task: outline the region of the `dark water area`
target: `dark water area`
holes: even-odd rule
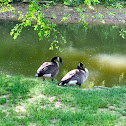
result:
[[[33,76],[34,78],[36,71],[41,64],[46,61],[51,61],[52,57],[56,56],[60,56],[62,58],[64,65],[60,65],[60,69],[59,74],[55,77],[58,81],[69,71],[76,68],[79,62],[83,62],[84,66],[89,69],[89,75],[88,79],[84,82],[83,87],[101,86],[112,87],[112,86],[125,85],[126,83],[126,40],[121,38],[119,35],[119,30],[124,26],[113,27],[109,25],[89,25],[87,32],[83,29],[82,25],[78,24],[63,24],[57,25],[57,29],[65,39],[67,43],[63,43],[59,36],[58,42],[61,48],[61,52],[55,49],[53,50],[49,50],[50,44],[53,39],[48,40],[45,38],[40,41],[38,37],[37,32],[31,27],[24,29],[20,36],[15,40],[10,36],[10,31],[16,23],[8,21],[0,21],[0,74],[16,75]]]

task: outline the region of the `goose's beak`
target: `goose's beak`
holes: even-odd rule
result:
[[[84,65],[83,67],[82,65],[82,70],[86,71],[85,70]]]
[[[63,62],[61,61],[62,66],[63,64]]]

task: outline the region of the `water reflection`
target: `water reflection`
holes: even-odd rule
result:
[[[100,55],[96,55],[94,58],[94,60],[96,60],[98,66],[101,65],[99,66],[105,69],[109,69],[108,70],[116,72],[116,73],[121,72],[126,72],[126,55],[122,56],[124,55],[113,54],[115,55],[101,54]]]
[[[77,24],[73,25],[72,24],[66,25],[57,25],[57,29],[63,35],[67,42],[65,45],[59,37],[60,45],[62,49],[62,53],[56,50],[48,50],[51,41],[46,39],[39,41],[37,33],[30,26],[28,29],[24,29],[20,36],[14,41],[10,35],[10,30],[15,24],[15,22],[0,22],[0,36],[1,40],[0,47],[0,73],[6,73],[12,75],[17,75],[34,76],[38,67],[45,61],[49,61],[55,56],[61,56],[63,60],[64,66],[60,65],[60,71],[56,79],[60,80],[66,73],[72,69],[76,68],[79,62],[83,62],[85,67],[89,69],[90,74],[88,80],[84,83],[83,87],[89,87],[95,85],[103,85],[107,86],[120,85],[124,85],[126,81],[126,76],[125,78],[126,70],[126,44],[125,40],[120,37],[118,32],[119,28],[114,29],[110,26],[94,25],[90,25],[88,30],[86,32],[82,27],[82,26]],[[120,80],[121,77],[121,82]]]

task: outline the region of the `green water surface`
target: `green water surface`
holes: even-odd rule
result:
[[[64,65],[60,65],[60,69],[59,74],[55,77],[60,81],[63,76],[69,71],[76,68],[79,62],[83,62],[84,66],[89,69],[89,75],[88,79],[84,82],[83,87],[91,87],[95,85],[99,85],[106,86],[110,87],[118,85],[124,85],[126,82],[126,40],[121,38],[119,35],[119,30],[124,26],[118,26],[114,28],[109,25],[89,25],[87,32],[83,29],[82,25],[78,24],[66,24],[68,25],[63,24],[57,25],[57,29],[65,39],[67,43],[65,45],[59,36],[58,41],[61,48],[61,52],[55,49],[53,50],[49,50],[50,44],[53,39],[48,40],[45,38],[40,41],[38,37],[37,32],[32,29],[31,27],[24,29],[20,36],[15,40],[10,36],[10,31],[16,23],[8,21],[0,21],[0,73],[2,74],[15,75],[34,76],[38,68],[43,62],[47,61],[51,61],[52,57],[56,56],[60,56],[62,58]]]

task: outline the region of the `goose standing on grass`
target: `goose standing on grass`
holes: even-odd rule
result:
[[[42,77],[43,79],[47,78],[51,78],[53,82],[54,77],[58,74],[59,70],[59,63],[55,61],[55,60],[59,61],[63,66],[63,63],[61,57],[53,57],[51,61],[52,62],[45,62],[38,68],[37,72],[38,73],[34,75],[37,77]]]
[[[61,82],[60,81],[58,85],[79,85],[79,87],[80,87],[82,83],[86,80],[89,74],[88,70],[86,67],[85,69],[82,62],[78,64],[77,69],[72,70],[65,75],[62,79]]]

